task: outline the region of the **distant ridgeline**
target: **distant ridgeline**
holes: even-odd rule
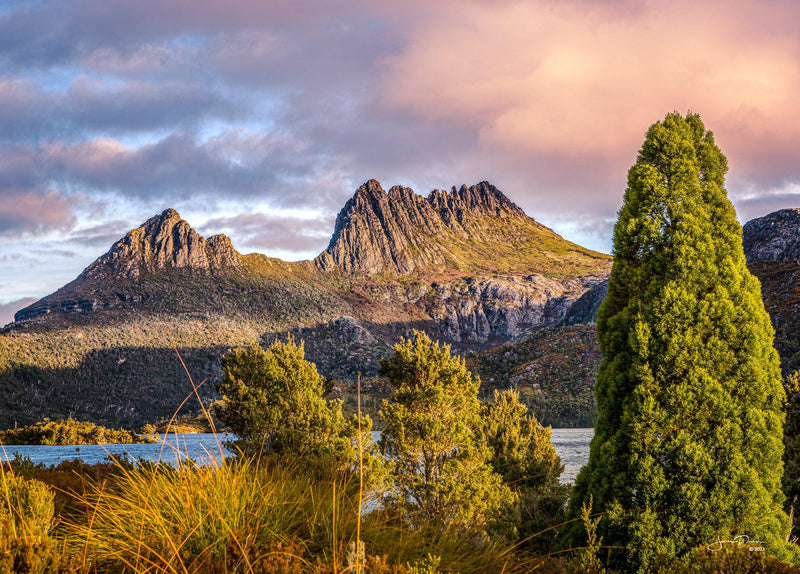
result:
[[[385,191],[372,179],[360,187],[338,215],[330,245],[313,261],[288,262],[258,254],[240,254],[225,235],[203,238],[171,208],[128,233],[70,283],[17,313],[15,322],[0,331],[0,428],[71,416],[108,425],[132,428],[168,417],[193,390],[174,349],[183,357],[205,401],[214,400],[213,380],[220,375],[219,356],[231,347],[265,343],[290,334],[305,341],[306,355],[323,373],[343,382],[333,390],[348,401],[357,372],[362,373],[371,408],[386,389],[376,377],[379,361],[401,337],[419,328],[468,357],[470,367],[481,376],[484,388],[515,385],[543,422],[560,426],[590,424],[594,419],[592,382],[600,357],[591,323],[604,296],[612,258],[571,243],[528,216],[490,183],[433,192],[425,198],[402,186]],[[779,332],[779,348],[785,363],[793,365],[791,336],[793,287],[797,260],[763,259],[750,260],[750,266],[763,282],[766,303]],[[797,222],[785,217],[779,225],[760,227],[758,245],[769,243],[770,231],[786,235],[800,228]],[[186,404],[194,411],[194,398]]]

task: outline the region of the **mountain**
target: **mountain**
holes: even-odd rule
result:
[[[800,209],[783,209],[749,221],[743,227],[743,240],[749,270],[760,279],[764,302],[776,332],[775,346],[780,355],[784,373],[788,374],[800,368]]]
[[[484,182],[471,187],[452,188],[451,193],[435,190],[424,198],[408,188],[396,186],[385,192],[377,181],[370,180],[358,189],[339,214],[330,245],[315,261],[323,270],[340,269],[348,273],[383,274],[415,274],[444,269],[472,273],[513,273],[528,270],[544,270],[551,274],[583,275],[597,271],[598,265],[605,257],[566,241],[551,230],[532,219],[491,184]]]
[[[129,291],[140,280],[155,278],[169,270],[188,270],[213,276],[226,276],[241,266],[241,256],[232,246],[229,238],[223,235],[216,235],[206,239],[201,236],[173,209],[167,209],[161,214],[151,218],[138,228],[132,230],[114,244],[110,250],[91,264],[73,281],[54,293],[15,313],[15,322],[25,322],[54,312],[67,314],[115,308],[128,304],[142,303],[142,295]]]
[[[379,361],[399,338],[421,328],[466,356],[470,368],[481,376],[485,393],[496,387],[515,386],[542,421],[558,425],[587,424],[594,420],[593,382],[601,358],[592,322],[606,292],[610,257],[581,248],[536,222],[487,182],[419,196],[407,188],[393,187],[387,193],[372,179],[360,187],[339,213],[329,247],[313,261],[287,262],[257,254],[239,254],[225,236],[201,237],[173,210],[168,210],[130,231],[69,284],[17,313],[15,322],[0,331],[0,427],[69,415],[111,425],[135,426],[170,414],[193,389],[176,354],[178,350],[197,383],[213,375],[199,390],[205,401],[214,399],[213,378],[220,376],[219,357],[229,348],[293,336],[304,340],[307,357],[318,364],[320,371],[345,382],[344,391],[359,371],[365,378],[364,403],[374,410],[388,390],[376,375]],[[763,300],[777,332],[775,341],[785,373],[800,367],[800,209],[786,209],[750,221],[743,226],[743,241],[749,269],[761,280]]]
[[[230,239],[223,235],[216,235],[206,239],[201,236],[184,221],[174,209],[167,209],[163,213],[148,220],[140,227],[131,231],[112,246],[111,250],[93,263],[81,274],[81,278],[100,277],[106,279],[121,275],[134,279],[148,273],[157,273],[161,270],[171,268],[187,268],[206,271],[213,274],[228,272],[240,264],[240,255],[233,249]]]
[[[326,374],[351,382],[358,372],[374,378],[380,357],[413,329],[424,329],[435,338],[452,344],[457,352],[480,352],[503,344],[523,341],[546,328],[591,321],[602,298],[611,258],[570,243],[530,217],[488,182],[420,196],[408,188],[393,187],[386,193],[374,179],[360,187],[339,213],[329,246],[314,261],[286,262],[259,254],[240,254],[225,236],[202,237],[171,208],[126,234],[68,285],[16,313],[15,321],[0,333],[0,426],[28,423],[46,417],[72,416],[107,424],[133,426],[169,415],[193,389],[176,354],[177,349],[196,381],[220,375],[219,356],[230,347],[270,341],[290,334],[305,340],[307,356]],[[206,401],[214,397],[209,382],[200,389]]]

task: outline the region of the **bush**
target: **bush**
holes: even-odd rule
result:
[[[519,537],[525,547],[540,552],[553,551],[560,532],[558,525],[566,520],[565,507],[570,490],[569,486],[560,484],[559,479],[564,467],[551,441],[551,428],[540,425],[533,415],[526,415],[527,409],[520,401],[518,393],[512,390],[494,391],[494,402],[483,404],[484,433],[485,439],[492,453],[490,463],[493,469],[518,496],[518,509],[520,517]]]
[[[0,468],[0,574],[44,574],[61,571],[65,572],[73,570],[66,564],[67,560],[50,535],[54,518],[54,494],[48,486],[37,480],[24,478],[15,474],[3,464]]]
[[[413,340],[404,340],[396,345],[394,355],[381,361],[381,373],[387,376],[395,391],[390,400],[384,401],[380,416],[386,424],[379,445],[389,462],[394,487],[386,497],[387,504],[409,518],[412,523],[437,522],[444,526],[452,525],[468,530],[513,536],[517,520],[515,513],[516,496],[493,470],[489,462],[492,453],[481,435],[483,423],[477,397],[479,381],[468,372],[462,359],[450,356],[450,346],[433,343],[423,332],[415,332]]]
[[[261,453],[307,455],[350,463],[358,461],[358,453],[353,440],[358,434],[358,417],[347,419],[343,416],[341,400],[325,400],[325,382],[314,364],[304,359],[303,344],[298,345],[290,338],[287,342],[275,341],[265,351],[258,346],[230,351],[222,359],[224,376],[217,389],[224,395],[223,400],[215,404],[215,411],[220,421],[239,437],[233,445],[248,455]],[[363,435],[367,444],[372,422],[365,416],[361,423]]]
[[[145,436],[141,436],[132,431],[121,429],[109,429],[90,422],[77,421],[70,419],[51,421],[47,419],[25,427],[3,431],[0,431],[0,443],[15,445],[66,445],[89,444],[124,444],[154,442],[154,439]]]

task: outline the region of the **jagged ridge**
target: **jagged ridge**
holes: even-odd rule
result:
[[[348,273],[381,274],[402,274],[447,269],[474,274],[519,271],[580,275],[600,270],[609,257],[568,242],[527,215],[494,186],[485,181],[470,187],[453,188],[450,192],[435,190],[424,198],[409,188],[394,185],[387,193],[376,180],[370,180],[359,188],[338,215],[333,236],[328,247],[315,261],[323,270],[340,269]]]
[[[116,242],[108,252],[93,263],[81,274],[85,277],[94,277],[98,275],[113,274],[126,276],[134,279],[139,277],[144,273],[156,273],[160,270],[171,268],[188,268],[212,272],[218,272],[237,267],[240,262],[240,255],[232,246],[230,239],[224,235],[215,235],[206,239],[198,234],[174,209],[167,209],[159,215],[150,218],[141,226],[128,232],[123,238]]]

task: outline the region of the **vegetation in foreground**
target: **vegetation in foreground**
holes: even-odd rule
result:
[[[4,445],[73,445],[96,444],[126,444],[156,442],[156,438],[153,436],[154,428],[146,428],[142,434],[133,431],[121,429],[111,429],[88,422],[77,421],[70,419],[51,421],[47,419],[28,426],[4,431],[0,431],[0,443]]]
[[[329,452],[312,448],[244,454],[213,466],[112,463],[86,465],[74,460],[49,469],[20,458],[0,467],[0,572],[143,573],[207,572],[327,574],[350,572],[412,574],[505,572],[584,573],[603,572],[607,547],[597,534],[598,522],[605,519],[586,506],[578,522],[588,538],[584,546],[564,552],[555,551],[569,487],[557,483],[562,468],[546,429],[525,413],[514,392],[496,393],[492,402],[474,402],[477,385],[461,360],[450,356],[448,350],[418,333],[412,341],[403,341],[383,367],[402,390],[396,402],[386,401],[387,441],[402,457],[385,467],[356,463],[354,457],[331,457]],[[700,546],[683,558],[654,566],[654,573],[792,572],[797,570],[766,554],[727,546],[716,552]],[[472,426],[457,428],[466,447],[441,442],[454,429],[440,416],[443,408],[456,403],[466,409]],[[409,465],[415,451],[431,454],[431,470],[415,476]],[[292,418],[291,404],[265,403],[272,414]],[[467,468],[483,479],[459,485],[459,469]],[[372,455],[373,444],[347,452],[362,459]],[[288,351],[296,357],[303,347],[284,344],[278,354]],[[393,431],[400,428],[418,429],[412,437]],[[499,488],[507,498],[492,496],[487,487]],[[412,500],[397,495],[405,488]]]
[[[686,557],[699,542],[736,539],[737,534],[759,540],[769,553],[794,561],[800,559],[797,546],[789,543],[790,521],[783,509],[782,474],[784,398],[778,355],[773,346],[773,329],[761,298],[759,284],[745,266],[740,227],[723,185],[728,162],[697,115],[671,114],[650,128],[634,166],[628,172],[628,186],[614,233],[614,260],[607,296],[598,313],[597,332],[603,354],[596,385],[598,416],[588,464],[577,477],[570,509],[574,517],[589,500],[605,515],[598,531],[606,544],[626,550],[610,552],[609,564],[645,574],[663,561]],[[576,530],[570,539],[574,543],[584,537]]]

